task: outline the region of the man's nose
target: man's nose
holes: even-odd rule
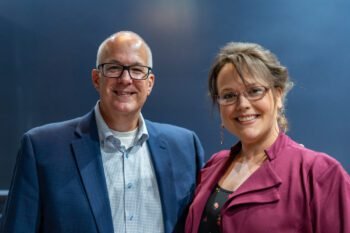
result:
[[[132,78],[131,77],[128,69],[123,69],[122,73],[119,77],[118,80],[120,80],[120,82],[131,82],[132,80]]]

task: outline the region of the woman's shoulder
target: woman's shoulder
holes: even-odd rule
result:
[[[330,155],[324,152],[322,152],[312,149],[289,138],[288,138],[287,142],[282,150],[279,151],[278,159],[279,156],[281,160],[288,160],[292,164],[302,166],[304,170],[309,171],[307,172],[312,173],[315,177],[319,177],[323,174],[332,171],[338,170],[344,173],[344,169],[342,166],[339,161],[338,161]]]
[[[213,154],[206,163],[204,168],[209,167],[216,164],[227,160],[227,159],[230,155],[230,150],[222,150],[220,151],[219,151]]]

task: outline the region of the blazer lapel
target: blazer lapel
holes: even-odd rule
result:
[[[196,210],[192,216],[193,227],[192,231],[197,233],[202,215],[207,202],[213,190],[217,184],[219,180],[223,175],[233,159],[230,155],[229,157],[230,151],[226,151],[219,152],[221,156],[225,156],[220,163],[211,164],[209,167],[206,167],[201,171],[200,182],[199,186],[196,189],[196,195],[195,193],[196,198],[194,200],[193,205],[196,205]]]
[[[274,171],[270,164],[270,161],[266,161],[263,165],[250,176],[230,197],[232,200],[228,206],[229,208],[236,205],[251,203],[266,203],[275,202],[280,199],[278,188],[281,185],[282,181]]]
[[[113,225],[108,195],[100,151],[100,146],[98,136],[96,123],[93,110],[87,116],[83,117],[81,123],[77,128],[76,132],[79,136],[78,140],[73,141],[72,145],[77,165],[93,215],[95,219],[99,232],[104,233],[113,233]]]
[[[169,147],[167,142],[161,136],[157,131],[155,127],[150,122],[146,121],[149,138],[147,142],[150,151],[151,157],[156,175],[161,201],[162,207],[165,232],[171,232],[171,229],[175,224],[177,220],[177,215],[176,196],[175,191],[173,169],[171,162],[171,151]]]

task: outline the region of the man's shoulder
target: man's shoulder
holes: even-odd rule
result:
[[[88,119],[89,115],[89,113],[86,115],[62,121],[53,122],[41,125],[33,128],[29,130],[25,133],[27,135],[34,136],[38,136],[53,135],[51,134],[57,135],[66,133],[71,132],[69,133],[76,131],[78,125],[82,123],[83,121]]]
[[[63,121],[53,122],[48,123],[38,126],[35,127],[31,129],[26,133],[30,134],[34,134],[39,133],[45,131],[55,131],[57,130],[70,128],[76,126],[77,122],[79,121],[80,117],[78,118],[76,118]]]

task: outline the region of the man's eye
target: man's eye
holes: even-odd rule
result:
[[[107,67],[107,70],[110,71],[118,71],[123,70],[123,67],[121,66],[115,65],[111,65]]]
[[[145,73],[145,71],[143,67],[131,67],[131,72],[136,73],[134,74],[138,74]]]

